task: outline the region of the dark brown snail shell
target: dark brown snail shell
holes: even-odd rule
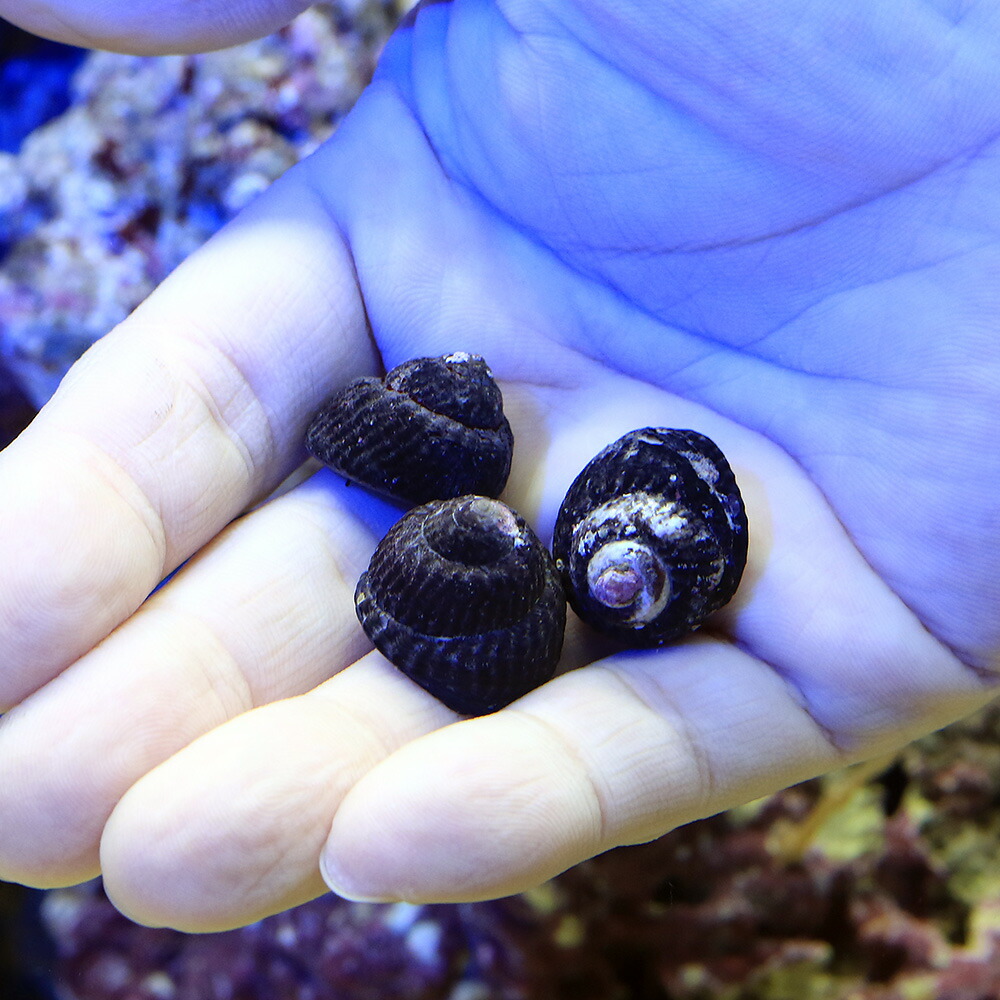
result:
[[[714,442],[693,430],[646,428],[630,432],[600,452],[575,479],[561,506],[554,531],[553,552],[573,609],[588,624],[633,646],[655,646],[674,639],[698,627],[706,617],[729,601],[738,587],[747,558],[748,526],[741,495],[729,464]]]
[[[482,357],[461,352],[438,358],[416,358],[393,369],[382,379],[371,377],[358,378],[328,400],[313,418],[306,435],[306,448],[338,474],[408,505],[469,494],[498,497],[506,482],[511,464],[513,436],[503,411],[501,392]]]
[[[359,582],[355,597],[357,615],[366,633],[380,651],[402,671],[452,709],[465,715],[479,715],[495,711],[551,678],[561,651],[566,614],[565,595],[551,556],[520,516],[497,500],[477,495],[424,504],[405,515],[381,541]]]

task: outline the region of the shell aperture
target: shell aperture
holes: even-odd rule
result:
[[[394,368],[382,379],[367,377],[356,379],[329,399],[315,415],[306,434],[306,448],[338,474],[407,505],[468,494],[498,497],[508,478],[514,440],[502,407],[502,395],[485,361],[477,355],[458,352],[442,357],[414,359]]]
[[[566,612],[564,591],[550,555],[521,517],[499,501],[479,496],[465,496],[425,504],[407,513],[381,541],[354,595],[358,617],[371,642],[398,668],[453,710],[468,716],[495,711],[551,678],[561,651]]]
[[[740,492],[728,462],[713,441],[692,430],[644,428],[630,432],[601,451],[574,480],[558,513],[553,541],[553,552],[573,608],[586,623],[632,646],[653,646],[668,642],[698,627],[706,617],[729,601],[738,587],[746,561],[748,526]]]

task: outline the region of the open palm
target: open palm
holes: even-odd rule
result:
[[[992,4],[830,2],[651,4],[622,0],[456,0],[426,5],[389,47],[376,80],[329,144],[289,174],[178,271],[136,314],[87,353],[31,428],[0,457],[0,704],[14,706],[0,721],[0,876],[51,886],[103,872],[111,897],[135,919],[199,930],[232,926],[310,898],[329,884],[354,898],[471,899],[523,889],[604,848],[637,841],[843,763],[881,753],[988,701],[1000,661],[1000,452],[1000,159],[1000,14]],[[460,350],[483,353],[501,382],[517,445],[507,499],[547,538],[563,491],[588,458],[624,431],[647,424],[695,428],[718,441],[742,485],[751,526],[750,562],[738,598],[694,638],[663,650],[618,654],[575,628],[561,676],[492,717],[461,721],[370,651],[353,616],[353,585],[395,510],[322,472],[262,506],[255,506],[300,462],[304,423],[326,394],[352,377],[408,358]],[[172,580],[142,603],[160,578],[189,558]]]

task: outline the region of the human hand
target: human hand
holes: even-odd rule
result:
[[[460,0],[428,6],[392,43],[376,80],[329,144],[282,179],[84,357],[31,428],[0,457],[0,704],[17,705],[0,723],[0,875],[48,886],[103,873],[112,899],[136,920],[202,930],[244,923],[322,892],[319,858],[333,887],[352,897],[466,900],[518,891],[612,845],[635,842],[841,764],[884,752],[972,710],[992,697],[1000,640],[996,429],[1000,412],[997,282],[1000,113],[995,104],[999,13],[976,4],[950,22],[947,5],[894,4],[892,15],[857,0],[809,7],[715,0],[685,7],[599,0]],[[694,428],[714,438],[733,463],[750,515],[750,563],[737,599],[693,639],[656,651],[613,653],[578,630],[568,641],[570,671],[496,715],[462,722],[366,648],[350,598],[369,553],[396,511],[323,473],[246,515],[300,460],[304,422],[332,388],[379,365],[456,350],[483,353],[503,386],[517,445],[507,499],[547,538],[563,491],[588,458],[624,431],[647,424]],[[142,604],[160,577],[196,552],[174,578]]]

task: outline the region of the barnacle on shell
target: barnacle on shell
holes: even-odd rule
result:
[[[698,627],[706,617],[729,601],[738,587],[746,561],[748,530],[742,497],[728,462],[713,441],[692,430],[645,428],[628,433],[599,453],[573,481],[557,516],[552,549],[564,581],[569,602],[584,622],[633,646],[654,646],[670,641]]]
[[[306,449],[339,474],[398,501],[413,504],[471,494],[498,497],[506,482],[511,464],[513,437],[503,410],[502,396],[485,361],[477,355],[458,352],[440,358],[416,358],[396,367],[383,378],[360,377],[330,398],[316,414],[307,430]]]
[[[564,592],[550,554],[519,515],[499,501],[478,495],[426,503],[405,515],[381,541],[356,589],[356,610],[363,629],[379,650],[404,673],[458,713],[476,716],[497,710],[551,678],[561,651],[566,612]]]

